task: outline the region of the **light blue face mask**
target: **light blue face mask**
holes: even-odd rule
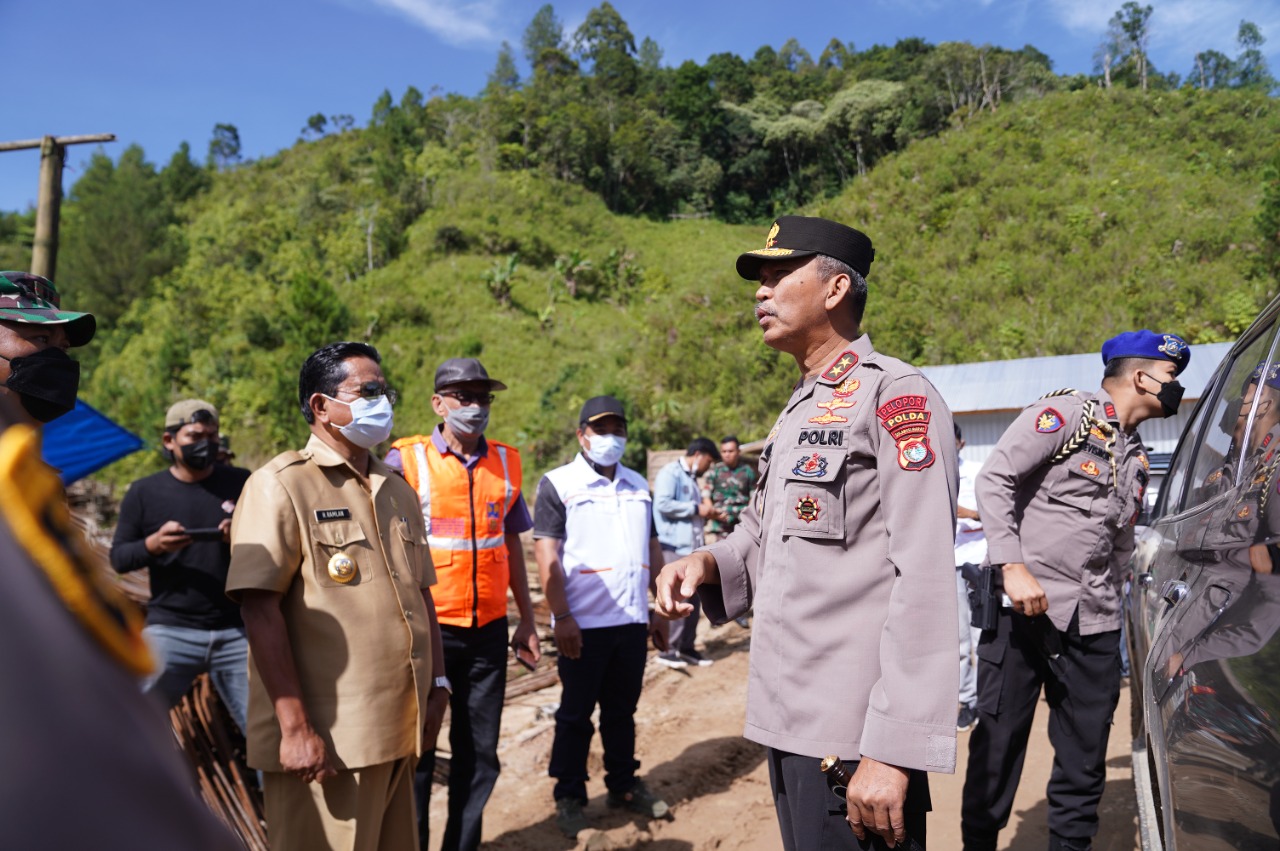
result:
[[[584,449],[584,455],[598,465],[605,467],[613,466],[619,462],[624,453],[626,445],[626,438],[621,436],[606,434],[597,434],[588,436],[589,448]]]
[[[476,405],[467,405],[450,410],[445,419],[446,423],[453,433],[470,437],[482,435],[488,425],[490,413],[489,408]]]
[[[365,449],[370,449],[384,441],[390,436],[393,426],[393,410],[390,402],[384,394],[372,399],[361,398],[348,402],[325,395],[326,399],[349,406],[353,420],[344,426],[336,427],[337,431],[353,444]]]

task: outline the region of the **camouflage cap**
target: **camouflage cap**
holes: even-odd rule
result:
[[[60,297],[52,282],[44,277],[25,272],[11,271],[1,271],[0,276],[0,320],[32,324],[64,325],[71,347],[83,346],[93,338],[96,330],[96,319],[92,314],[60,310]]]

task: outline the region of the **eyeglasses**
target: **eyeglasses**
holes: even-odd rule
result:
[[[476,404],[482,406],[490,406],[495,399],[495,395],[487,392],[483,393],[472,393],[464,391],[440,391],[438,395],[450,397],[456,400],[462,405]]]
[[[338,392],[353,394],[367,400],[373,400],[384,395],[393,407],[398,399],[398,392],[387,385],[373,381],[362,384],[358,390],[342,389]]]

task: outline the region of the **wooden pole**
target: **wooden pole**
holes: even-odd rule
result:
[[[57,256],[60,206],[62,198],[62,176],[67,145],[115,141],[115,134],[93,134],[61,137],[46,136],[38,140],[0,142],[0,151],[40,148],[41,162],[31,272],[50,279],[55,277]]]
[[[60,206],[62,195],[62,175],[65,157],[65,147],[61,145],[50,135],[42,139],[39,187],[31,272],[53,280],[56,269]]]

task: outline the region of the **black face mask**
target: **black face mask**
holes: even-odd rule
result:
[[[196,471],[200,471],[208,468],[215,462],[219,448],[218,441],[200,441],[180,446],[182,463],[189,468]]]
[[[60,348],[50,347],[30,355],[11,358],[0,357],[10,362],[10,375],[4,386],[18,394],[20,402],[27,412],[39,422],[47,423],[71,411],[75,406],[80,374],[80,364],[72,359]]]
[[[1161,388],[1156,395],[1157,400],[1161,403],[1163,417],[1168,418],[1177,415],[1185,389],[1176,379],[1168,382],[1160,382],[1152,376],[1148,376],[1158,383]]]

